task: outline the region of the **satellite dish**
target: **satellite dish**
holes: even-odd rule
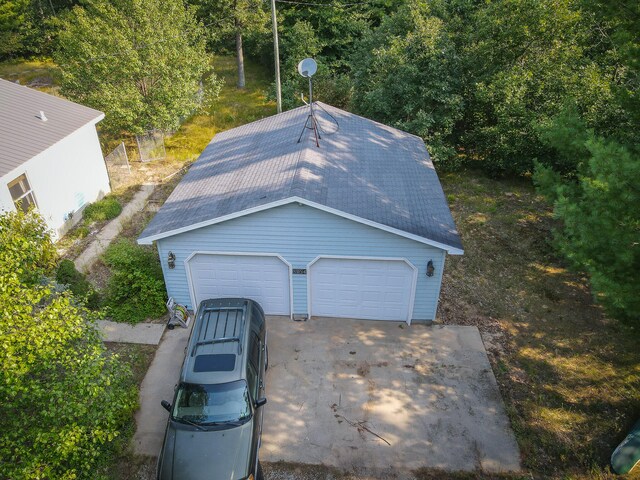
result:
[[[299,62],[298,67],[298,71],[302,77],[312,77],[316,73],[317,69],[317,64],[315,60],[311,58],[307,58]]]

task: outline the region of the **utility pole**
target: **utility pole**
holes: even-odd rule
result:
[[[277,30],[276,7],[275,0],[271,0],[272,30],[273,28],[274,46],[275,67],[276,87],[277,113],[281,113],[282,111],[281,85],[280,76],[279,53],[278,36]]]

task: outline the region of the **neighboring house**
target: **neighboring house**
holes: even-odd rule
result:
[[[77,221],[86,205],[100,198],[110,191],[109,180],[95,126],[105,115],[101,112],[0,78],[0,211],[11,211],[17,208],[27,209],[34,205],[56,237],[60,236]]]
[[[318,102],[317,117],[323,131],[319,149],[310,130],[306,130],[301,143],[296,143],[308,116],[308,107],[302,107],[218,134],[200,156],[138,239],[142,245],[156,241],[169,295],[193,309],[204,298],[239,295],[257,300],[268,314],[322,316],[384,320],[427,321],[435,318],[446,254],[463,254],[462,246],[436,173],[421,138]],[[332,113],[336,123],[322,109]]]

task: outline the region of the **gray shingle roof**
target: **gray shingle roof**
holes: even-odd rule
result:
[[[317,149],[311,130],[306,131],[300,144],[297,141],[308,114],[308,107],[302,107],[257,121],[216,135],[173,192],[141,235],[138,241],[145,243],[214,221],[218,218],[286,199],[296,197],[450,247],[450,251],[461,250],[462,245],[435,170],[423,142],[419,137],[318,102],[315,109],[319,123],[325,132]],[[340,128],[331,120],[326,110],[337,119]]]
[[[101,112],[9,81],[0,79],[0,177],[6,174],[90,122],[97,122],[105,115]],[[42,121],[38,116],[42,110],[48,121]]]

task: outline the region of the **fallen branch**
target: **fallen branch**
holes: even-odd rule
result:
[[[366,421],[362,421],[354,422],[339,414],[334,415],[341,418],[353,427],[357,428],[360,433],[363,429],[378,438],[384,442],[388,445],[391,446],[390,442],[366,426]]]

